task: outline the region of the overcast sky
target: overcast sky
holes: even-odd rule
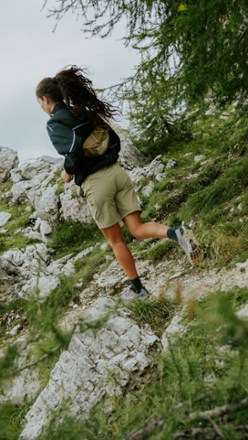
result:
[[[57,157],[57,154],[48,137],[45,127],[48,116],[42,111],[37,103],[34,90],[41,79],[47,76],[53,76],[68,64],[74,64],[87,67],[90,71],[89,75],[95,88],[106,87],[117,83],[127,77],[133,72],[134,66],[138,64],[138,58],[136,53],[130,49],[125,48],[121,39],[125,33],[125,29],[120,27],[111,37],[103,40],[99,38],[88,39],[80,30],[82,26],[76,16],[70,15],[64,17],[54,33],[55,18],[47,18],[48,9],[42,10],[43,0],[14,0],[2,2],[0,17],[0,53],[1,57],[0,90],[1,103],[0,110],[0,146],[8,147],[17,151],[21,161],[46,155]]]

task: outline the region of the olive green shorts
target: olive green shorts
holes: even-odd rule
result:
[[[117,163],[104,168],[88,176],[83,183],[81,187],[91,211],[93,217],[99,228],[103,229],[111,226],[115,224],[132,212],[140,211],[140,206],[131,180],[126,171]]]

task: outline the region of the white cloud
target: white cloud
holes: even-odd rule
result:
[[[131,74],[133,68],[138,62],[137,54],[132,50],[125,48],[120,38],[124,36],[125,30],[123,26],[108,39],[93,38],[88,40],[80,30],[80,22],[72,15],[65,16],[60,22],[55,32],[53,30],[55,23],[55,18],[46,18],[47,11],[42,10],[43,0],[30,2],[30,0],[17,1],[13,2],[5,2],[1,8],[0,23],[0,48],[1,60],[0,93],[1,104],[0,109],[0,145],[10,147],[18,151],[21,160],[46,154],[56,155],[46,133],[45,126],[47,116],[42,113],[36,101],[34,90],[38,82],[45,76],[53,76],[61,69],[69,64],[75,64],[87,67],[94,86],[98,88],[113,85]]]

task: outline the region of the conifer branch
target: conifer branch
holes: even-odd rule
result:
[[[238,402],[233,404],[228,404],[218,407],[206,411],[190,413],[187,417],[191,420],[193,420],[197,418],[202,418],[207,419],[224,415],[235,412],[235,411],[248,407],[248,398],[245,398]]]
[[[216,433],[221,439],[225,440],[225,438],[222,432],[216,423],[212,418],[208,417],[207,418],[207,419],[211,424],[213,428]]]
[[[232,413],[244,408],[248,407],[248,398],[246,398],[234,404],[228,404],[205,411],[191,413],[186,416],[188,420],[192,421],[198,418],[202,418],[208,420],[212,425],[215,431],[221,439],[225,439],[221,431],[217,425],[212,419],[212,418],[221,416]],[[163,429],[165,425],[165,419],[160,419],[159,421],[153,422],[138,430],[134,431],[123,440],[146,440],[151,435],[157,431]],[[176,434],[175,438],[179,438],[182,434],[182,432]]]
[[[124,439],[122,440],[144,440],[148,438],[149,438],[149,436],[153,434],[157,431],[162,429],[164,427],[165,423],[165,421],[164,420],[160,420],[156,422],[153,422],[145,427],[140,429],[141,430],[134,431]]]

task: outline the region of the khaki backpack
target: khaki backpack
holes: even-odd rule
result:
[[[97,125],[90,135],[87,138],[84,142],[82,148],[83,146],[84,153],[86,157],[94,157],[99,156],[104,154],[110,146],[109,143],[110,143],[109,128],[106,126]]]

